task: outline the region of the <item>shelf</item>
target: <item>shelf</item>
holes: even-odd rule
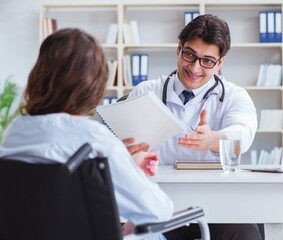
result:
[[[123,56],[135,53],[146,53],[149,57],[149,68],[148,75],[149,79],[155,79],[162,75],[169,75],[172,70],[176,69],[177,63],[176,49],[178,45],[178,34],[184,26],[184,12],[189,11],[197,11],[201,14],[208,13],[219,16],[227,21],[230,27],[232,44],[230,50],[225,58],[225,62],[221,71],[227,80],[246,89],[252,98],[257,109],[258,121],[261,109],[283,109],[283,87],[256,87],[260,64],[274,64],[283,66],[283,43],[259,43],[259,28],[258,15],[259,11],[272,10],[278,10],[283,11],[283,0],[193,0],[185,3],[173,1],[165,3],[144,3],[140,2],[136,3],[86,3],[42,4],[40,15],[40,41],[42,41],[42,17],[48,17],[57,19],[59,28],[70,27],[80,27],[94,35],[100,42],[109,60],[117,60],[118,65],[116,86],[107,88],[106,95],[119,98],[129,93],[133,88],[124,86],[123,81],[123,69],[122,62]],[[283,130],[274,131],[258,129],[254,142],[250,149],[265,149],[269,150],[276,145],[282,147],[283,139]],[[141,44],[124,44],[123,39],[123,24],[128,23],[133,20],[138,21],[141,40]],[[118,29],[117,44],[105,44],[107,31],[111,23],[117,23]]]

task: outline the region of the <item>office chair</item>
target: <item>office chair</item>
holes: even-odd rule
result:
[[[121,225],[117,207],[109,168],[107,158],[100,154],[94,159],[90,159],[84,160],[92,150],[91,144],[85,144],[64,164],[57,163],[53,164],[32,164],[20,161],[0,159],[0,240],[16,240],[20,239],[39,240],[76,240],[80,239],[87,240],[122,240]],[[204,214],[201,208],[191,208],[183,214],[178,214],[168,221],[162,223],[144,224],[136,227],[136,233],[123,238],[128,240],[133,239],[142,239],[154,233],[158,233],[170,230],[186,224],[191,221],[198,221],[205,240],[209,240],[209,231],[206,223],[203,218]]]

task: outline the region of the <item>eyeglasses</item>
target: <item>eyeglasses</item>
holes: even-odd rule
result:
[[[212,61],[211,59],[207,58],[200,58],[198,57],[190,51],[185,51],[182,47],[181,52],[182,59],[190,63],[194,63],[196,60],[200,60],[199,61],[200,66],[205,67],[203,68],[211,69],[218,63],[221,58],[221,57],[216,61]]]

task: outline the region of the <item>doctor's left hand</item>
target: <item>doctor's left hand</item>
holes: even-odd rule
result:
[[[219,135],[216,131],[212,131],[207,122],[207,112],[205,109],[201,111],[200,117],[200,121],[196,129],[196,132],[192,134],[188,134],[183,138],[179,138],[178,145],[185,147],[190,148],[201,151],[203,150],[207,150],[209,149],[214,152],[219,152]]]

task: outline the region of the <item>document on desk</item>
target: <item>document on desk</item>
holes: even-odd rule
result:
[[[153,92],[148,92],[148,93],[116,103],[107,105],[101,105],[96,108],[96,110],[106,124],[120,140],[132,137],[135,138],[135,143],[139,143],[144,142],[150,145],[150,147],[155,147],[170,138],[185,130],[186,128],[185,124],[178,119],[162,102]]]
[[[177,161],[174,165],[175,168],[179,170],[199,170],[204,169],[202,170],[209,169],[222,169],[222,166],[220,162],[205,161],[199,162],[185,162]]]
[[[260,172],[277,173],[283,173],[283,167],[280,166],[282,165],[241,165],[240,168],[244,170],[247,170],[255,172]]]

